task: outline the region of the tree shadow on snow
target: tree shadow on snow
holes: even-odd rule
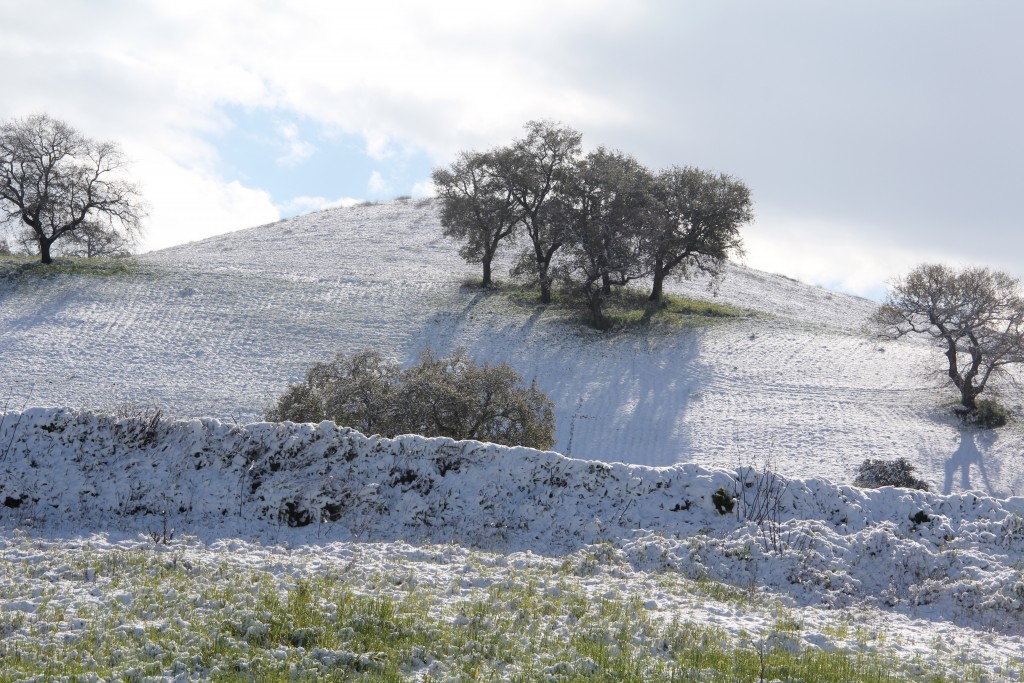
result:
[[[996,439],[995,434],[990,430],[982,430],[967,428],[959,428],[960,437],[958,447],[944,464],[944,473],[943,494],[951,494],[955,483],[962,491],[980,490],[992,496],[1001,497],[1003,493],[995,489],[989,475],[985,457],[991,450]],[[972,467],[976,471],[981,481],[971,479]]]
[[[577,458],[665,467],[685,459],[690,447],[690,432],[683,420],[692,395],[701,387],[696,367],[701,339],[700,330],[687,329],[666,333],[638,329],[623,333],[599,333],[566,320],[544,319],[542,306],[516,314],[482,305],[486,297],[474,296],[454,313],[436,316],[420,333],[411,335],[414,344],[429,345],[441,355],[464,345],[478,362],[507,363],[528,382],[534,381],[555,404],[556,430],[553,450]],[[414,357],[422,347],[408,350]]]

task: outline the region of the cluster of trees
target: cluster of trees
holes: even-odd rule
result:
[[[929,337],[941,348],[945,357],[944,373],[960,393],[958,412],[965,417],[976,417],[980,407],[990,412],[992,406],[982,406],[978,399],[992,378],[1004,373],[1010,365],[1024,363],[1024,298],[1019,280],[1003,272],[974,267],[956,269],[936,264],[922,264],[905,276],[893,281],[885,301],[874,316],[874,322],[883,337],[894,339],[913,334]]]
[[[753,219],[750,193],[744,183],[730,176],[690,167],[672,167],[655,174],[626,153],[600,147],[584,156],[578,131],[549,121],[527,122],[525,136],[513,143],[482,152],[462,151],[449,167],[435,169],[432,176],[440,203],[441,221],[445,235],[462,243],[460,256],[483,267],[482,287],[492,285],[492,262],[500,246],[514,241],[522,246],[513,274],[535,276],[543,303],[550,303],[554,281],[562,280],[585,294],[594,326],[604,329],[610,325],[602,309],[612,289],[641,278],[652,278],[651,302],[661,302],[664,280],[672,275],[686,277],[695,270],[717,277],[729,256],[742,250],[739,227]]]
[[[116,144],[88,138],[66,123],[43,114],[0,122],[0,223],[12,234],[15,249],[39,255],[42,263],[49,264],[55,254],[78,256],[116,256],[130,253],[141,230],[140,226],[146,212],[137,186],[125,177],[126,159]],[[0,250],[10,247],[5,240]]]
[[[437,357],[428,349],[421,354],[418,363],[403,370],[396,361],[373,350],[365,350],[350,356],[340,354],[330,361],[315,364],[308,370],[304,381],[289,387],[265,417],[270,421],[317,422],[327,419],[365,433],[391,437],[406,433],[484,441],[508,445],[522,445],[543,450],[553,446],[555,425],[552,402],[532,383],[527,387],[520,376],[507,365],[478,365],[461,348],[448,357]]]

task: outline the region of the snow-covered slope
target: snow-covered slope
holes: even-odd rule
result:
[[[130,276],[67,276],[0,283],[0,386],[9,406],[68,405],[103,408],[122,403],[162,403],[170,414],[251,421],[314,361],[371,345],[407,362],[428,345],[443,353],[463,345],[478,359],[508,363],[533,380],[556,402],[556,450],[575,457],[665,466],[679,462],[728,467],[769,462],[781,473],[849,483],[862,459],[907,457],[940,492],[976,489],[995,496],[1024,494],[1024,468],[1017,466],[1018,427],[987,434],[959,430],[942,405],[951,395],[938,389],[940,378],[925,374],[940,358],[922,343],[878,343],[860,332],[874,304],[742,267],[729,268],[718,297],[754,312],[750,317],[694,329],[647,329],[604,336],[568,323],[541,307],[520,305],[460,285],[477,274],[442,236],[432,204],[409,201],[324,211],[147,255],[139,272]],[[707,295],[705,282],[674,284],[675,290]]]

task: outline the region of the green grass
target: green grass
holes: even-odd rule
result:
[[[119,258],[102,258],[60,257],[54,258],[52,264],[42,264],[37,256],[15,255],[1,255],[0,260],[0,280],[5,279],[16,281],[40,280],[59,275],[82,275],[98,277],[121,277],[134,275],[141,270],[137,261],[131,257]]]
[[[6,601],[42,598],[33,613],[0,609],[0,680],[138,680],[148,676],[187,675],[215,681],[402,681],[417,675],[424,681],[570,681],[644,682],[765,680],[843,682],[982,680],[982,674],[967,667],[947,671],[915,661],[909,671],[882,646],[824,650],[800,646],[801,621],[781,610],[765,633],[738,637],[679,615],[668,621],[646,609],[637,595],[590,594],[581,579],[559,566],[485,570],[490,585],[468,589],[442,585],[409,586],[395,572],[373,568],[321,568],[313,572],[261,569],[228,560],[204,562],[164,546],[126,551],[62,550],[29,564],[0,560],[0,572],[25,579],[11,583]]]
[[[612,325],[612,330],[627,330],[645,327],[659,327],[676,328],[705,326],[737,318],[748,316],[749,312],[726,304],[704,299],[694,299],[677,295],[665,294],[661,303],[648,302],[649,291],[628,287],[615,290],[606,302],[604,310]],[[468,280],[463,283],[463,288],[486,292],[487,296],[506,300],[514,309],[535,311],[538,307],[543,306],[544,315],[563,319],[581,325],[588,325],[588,314],[585,300],[580,293],[566,289],[554,289],[552,293],[552,303],[545,305],[540,304],[540,291],[536,287],[498,281],[488,290],[479,290],[479,280]]]

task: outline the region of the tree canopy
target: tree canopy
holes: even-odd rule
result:
[[[649,250],[652,284],[651,301],[661,300],[665,278],[674,273],[687,277],[693,269],[718,278],[723,265],[730,255],[742,253],[742,242],[738,228],[754,219],[749,190],[744,183],[726,174],[719,174],[693,167],[680,168],[675,166],[660,172],[655,186],[661,220],[654,225]]]
[[[461,242],[460,254],[468,261],[483,263],[483,286],[490,286],[492,261],[501,242],[525,238],[512,274],[536,277],[542,303],[551,303],[555,276],[584,295],[594,326],[604,329],[610,325],[601,308],[613,289],[637,279],[651,277],[650,301],[660,302],[666,277],[689,277],[694,271],[720,278],[725,260],[743,251],[739,228],[754,219],[749,188],[733,177],[696,168],[672,166],[656,176],[627,153],[600,147],[582,157],[582,135],[573,129],[553,121],[529,121],[523,138],[488,152],[462,152],[450,167],[435,169],[433,176],[441,202],[441,220],[446,235]]]
[[[367,434],[379,434],[391,437],[406,433],[474,440],[547,449],[554,443],[553,403],[533,384],[525,386],[521,377],[506,364],[491,365],[475,363],[462,348],[447,357],[438,357],[430,350],[424,351],[416,363],[403,370],[396,361],[373,350],[364,350],[349,357],[340,353],[331,361],[315,364],[308,370],[304,381],[289,387],[265,416],[272,421],[315,422],[329,419]]]
[[[507,179],[511,151],[507,148],[501,148],[486,152],[461,152],[450,167],[434,169],[432,177],[442,209],[440,217],[445,236],[463,242],[459,253],[468,262],[480,262],[483,268],[481,287],[490,287],[492,283],[491,265],[499,244],[513,233],[520,223],[521,215]]]

